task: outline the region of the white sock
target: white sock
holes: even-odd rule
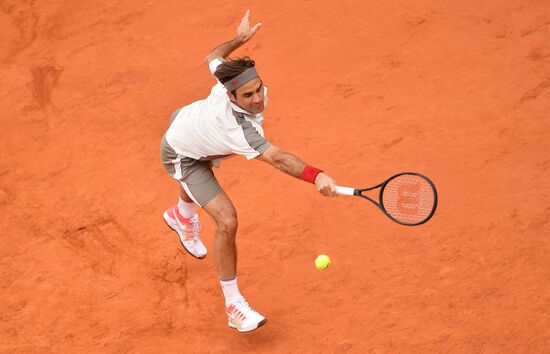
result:
[[[180,196],[178,206],[179,213],[184,217],[190,219],[188,218],[192,218],[195,214],[195,203],[190,203],[183,201]]]
[[[224,293],[226,307],[228,306],[235,301],[238,297],[242,296],[239,291],[237,283],[237,278],[235,275],[235,278],[231,280],[226,281],[220,280],[220,282],[222,287],[223,295]]]

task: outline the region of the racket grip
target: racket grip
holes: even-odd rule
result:
[[[342,195],[348,195],[353,196],[354,194],[355,189],[350,187],[348,187],[336,186],[336,193]]]

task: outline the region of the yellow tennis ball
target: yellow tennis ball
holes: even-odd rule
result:
[[[321,254],[323,255],[319,255],[315,260],[315,267],[320,270],[325,269],[330,266],[330,259],[327,255]]]

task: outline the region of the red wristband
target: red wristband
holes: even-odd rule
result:
[[[318,174],[324,171],[314,167],[307,165],[304,169],[302,173],[301,178],[305,181],[312,183],[315,183],[315,180]]]

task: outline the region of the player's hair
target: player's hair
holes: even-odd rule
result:
[[[243,58],[229,59],[218,66],[214,74],[217,79],[223,84],[238,76],[240,74],[250,68],[255,67],[255,61],[248,57]],[[236,90],[230,92],[235,96]]]

